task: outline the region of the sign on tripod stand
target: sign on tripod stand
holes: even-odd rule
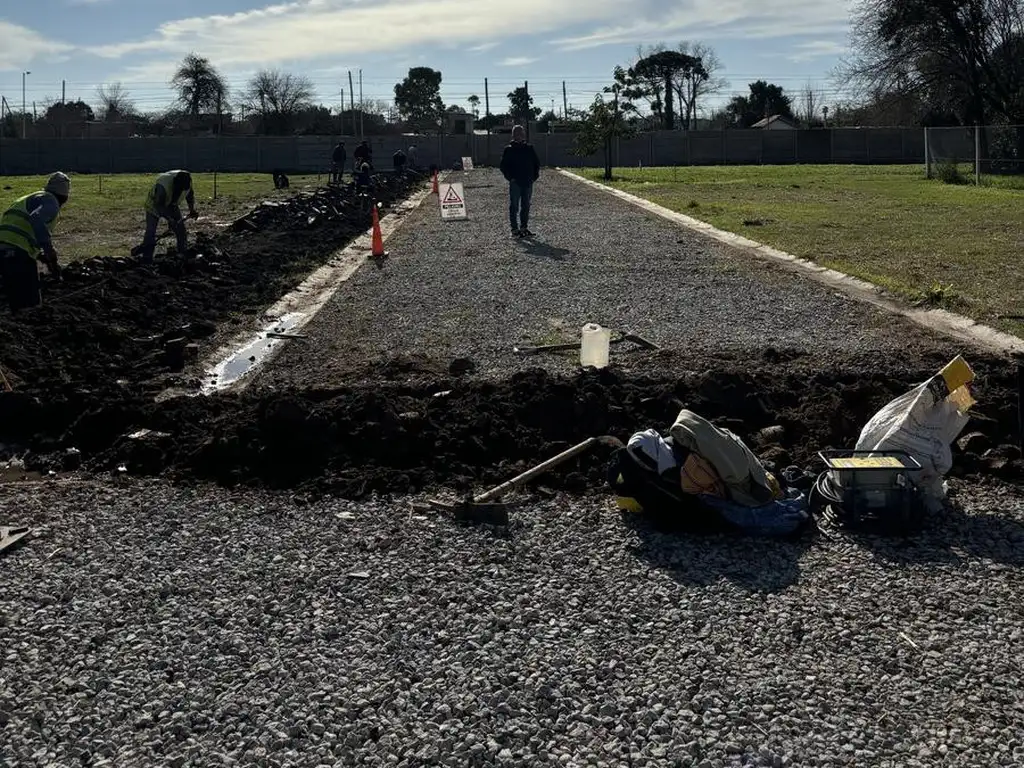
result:
[[[465,201],[464,186],[460,183],[445,183],[440,186],[439,196],[442,220],[464,220],[468,218]]]

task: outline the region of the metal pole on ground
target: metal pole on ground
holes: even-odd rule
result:
[[[530,124],[531,120],[530,119],[531,115],[527,112],[525,123],[527,141],[529,141],[531,134]],[[524,81],[524,85],[525,97],[524,101],[528,109],[529,107],[529,98],[528,81]]]

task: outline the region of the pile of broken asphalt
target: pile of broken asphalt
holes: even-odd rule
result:
[[[28,468],[59,471],[80,468],[279,488],[297,488],[355,498],[374,493],[402,494],[441,487],[460,490],[501,481],[592,435],[610,434],[622,439],[643,428],[667,429],[683,406],[735,431],[771,465],[816,469],[819,449],[853,447],[862,426],[886,402],[934,374],[948,360],[929,352],[889,361],[841,354],[825,358],[769,349],[754,357],[729,354],[693,358],[669,351],[652,353],[641,368],[593,370],[562,378],[537,368],[496,382],[474,378],[471,365],[411,358],[368,364],[357,385],[328,389],[318,388],[155,399],[170,389],[195,391],[200,377],[184,370],[167,343],[183,341],[195,351],[209,351],[219,336],[243,326],[371,224],[349,186],[296,195],[283,203],[263,205],[215,237],[199,241],[187,261],[161,255],[151,267],[129,259],[96,259],[70,266],[62,283],[46,283],[44,307],[22,318],[0,313],[0,364],[14,391],[0,394],[0,448],[25,456]],[[954,475],[1024,479],[1024,467],[1018,447],[1015,367],[1009,360],[968,355],[978,374],[978,407],[955,452]],[[567,466],[544,481],[548,487],[574,492],[603,488],[607,454],[595,454]],[[410,185],[386,175],[377,180],[385,210],[410,192]]]

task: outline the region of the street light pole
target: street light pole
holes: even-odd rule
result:
[[[23,85],[22,126],[22,137],[23,139],[27,138],[27,111],[26,88],[26,83],[27,75],[32,73],[29,71],[23,71]]]

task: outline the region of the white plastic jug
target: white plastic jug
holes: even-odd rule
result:
[[[611,335],[611,331],[593,323],[589,323],[582,327],[581,337],[580,362],[583,367],[591,367],[602,368],[607,367],[609,360],[609,354]]]

